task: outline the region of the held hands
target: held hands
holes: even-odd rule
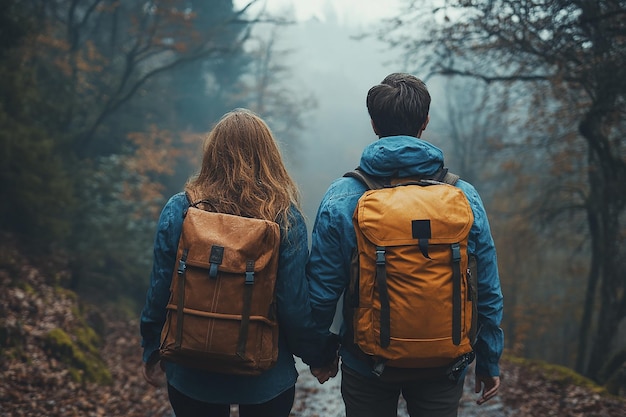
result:
[[[476,375],[475,382],[475,393],[480,393],[482,388],[482,396],[477,400],[477,404],[480,405],[484,404],[484,403],[497,395],[500,384],[500,376],[488,376]]]
[[[337,355],[334,360],[327,365],[323,367],[319,368],[310,368],[311,373],[315,376],[320,384],[324,383],[330,379],[336,376],[338,372],[338,368],[339,358]]]
[[[162,361],[157,361],[152,363],[144,363],[143,368],[143,375],[145,380],[151,385],[158,388],[165,386],[165,377],[164,373],[165,369],[164,365]]]

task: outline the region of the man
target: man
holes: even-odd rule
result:
[[[412,75],[393,73],[368,91],[367,106],[373,128],[379,139],[364,149],[360,163],[361,170],[376,178],[428,177],[438,172],[443,166],[443,155],[441,150],[420,138],[429,121],[430,96],[424,83]],[[452,376],[425,374],[418,369],[408,378],[392,382],[377,377],[367,356],[348,348],[353,344],[349,337],[344,337],[340,353],[342,360],[342,391],[347,417],[379,417],[396,416],[399,394],[405,398],[410,416],[448,417],[456,416],[463,387],[464,369]],[[342,177],[331,184],[320,205],[312,235],[312,246],[307,267],[312,302],[316,319],[322,328],[328,328],[332,323],[337,304],[350,281],[351,257],[356,247],[356,236],[352,221],[353,212],[366,187],[355,178]],[[483,392],[477,402],[481,404],[495,396],[500,385],[499,362],[503,347],[503,334],[500,326],[503,304],[496,259],[496,252],[485,210],[479,195],[471,184],[460,180],[454,185],[462,190],[469,202],[474,218],[468,241],[468,253],[476,256],[478,275],[478,323],[479,333],[474,348],[476,355],[476,393]],[[335,375],[334,363],[324,368],[311,369],[321,383]],[[346,336],[346,328],[342,325],[341,336]]]

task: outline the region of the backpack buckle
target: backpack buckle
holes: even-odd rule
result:
[[[377,360],[374,364],[372,371],[372,372],[375,376],[380,377],[383,373],[385,368],[385,364],[384,361],[380,360]]]
[[[224,252],[224,247],[216,245],[212,245],[209,260],[210,267],[209,270],[209,277],[214,279],[217,278],[218,270],[218,266],[222,263]]]
[[[449,379],[454,382],[457,382],[461,374],[474,359],[475,355],[474,351],[465,354],[461,356],[454,362],[448,368],[446,373]]]
[[[453,262],[460,262],[461,258],[461,254],[460,245],[459,243],[453,243],[452,245],[451,243],[452,254],[452,258]]]
[[[379,265],[384,265],[386,261],[385,256],[385,247],[377,246],[376,249],[376,264]]]
[[[250,285],[254,284],[254,264],[255,264],[254,260],[249,260],[246,262],[245,283],[246,285]]]
[[[179,264],[177,270],[178,276],[183,275],[186,269],[186,260],[188,255],[189,249],[184,249],[181,257],[179,261]]]

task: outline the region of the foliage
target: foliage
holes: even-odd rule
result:
[[[14,120],[0,108],[0,140],[3,150],[0,156],[0,199],[14,203],[0,206],[0,224],[3,229],[10,228],[21,234],[36,236],[40,242],[50,239],[62,239],[70,233],[71,227],[68,213],[74,203],[73,194],[73,182],[64,166],[53,137],[42,128],[35,126],[26,126]]]
[[[143,301],[149,273],[154,232],[159,211],[169,195],[179,191],[187,178],[198,168],[202,138],[213,122],[234,106],[252,107],[250,101],[242,97],[243,79],[255,57],[244,47],[255,24],[278,22],[282,19],[247,13],[252,1],[237,10],[231,0],[205,1],[160,0],[146,1],[72,0],[37,0],[21,2],[11,0],[1,5],[0,51],[0,199],[11,203],[0,206],[0,230],[19,235],[41,249],[65,249],[72,257],[70,277],[63,282],[87,299],[116,300],[138,304]],[[291,106],[290,118],[298,113],[297,106]],[[266,99],[281,92],[275,89]]]
[[[138,132],[129,134],[129,140],[136,150],[124,156],[114,155],[97,159],[94,167],[88,171],[83,182],[84,187],[79,192],[80,210],[87,215],[81,216],[76,238],[79,243],[77,250],[78,257],[73,269],[77,276],[75,287],[85,298],[91,298],[89,294],[108,294],[137,301],[142,300],[145,294],[146,282],[152,259],[152,250],[155,222],[162,204],[163,194],[162,178],[173,174],[174,165],[169,161],[188,161],[194,159],[192,153],[196,148],[200,139],[197,135],[186,135],[180,140],[170,132],[160,131],[153,125],[148,133]],[[172,143],[176,140],[181,148],[176,149]],[[114,280],[108,279],[112,272],[115,276]],[[181,146],[187,142],[186,152]]]
[[[37,43],[33,36],[28,36],[22,31],[6,31],[3,43],[6,48],[2,53],[0,76],[3,81],[0,85],[0,150],[0,199],[13,203],[0,206],[0,228],[4,230],[10,229],[21,234],[37,236],[33,241],[40,244],[47,240],[62,239],[68,235],[71,229],[69,213],[73,204],[73,181],[68,171],[66,155],[63,151],[65,137],[58,132],[58,122],[62,117],[62,107],[57,97],[53,97],[56,89],[41,88],[42,75],[35,64],[35,60],[23,51],[36,48]],[[4,17],[19,22],[27,19],[20,15]],[[47,76],[50,80],[53,76],[51,70]],[[14,4],[11,10],[19,7]],[[24,25],[23,31],[30,26]]]

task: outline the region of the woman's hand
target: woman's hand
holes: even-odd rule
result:
[[[165,376],[164,372],[165,370],[163,362],[159,360],[153,363],[144,363],[143,370],[143,375],[145,380],[151,385],[155,387],[161,387],[165,386]]]

